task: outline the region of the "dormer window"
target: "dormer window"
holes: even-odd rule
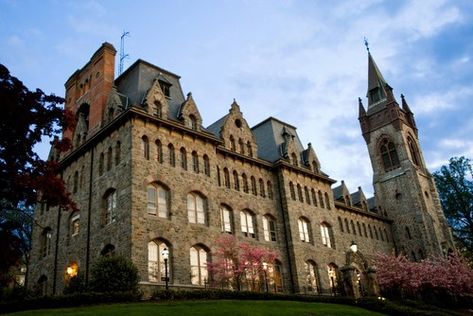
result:
[[[170,90],[171,84],[167,83],[163,81],[159,80],[159,84],[162,91],[164,95],[168,98],[170,98]]]

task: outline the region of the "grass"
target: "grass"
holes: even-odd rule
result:
[[[384,315],[379,313],[373,312],[360,308],[351,306],[335,304],[298,302],[288,301],[248,301],[226,300],[216,300],[214,301],[188,301],[153,303],[139,303],[100,305],[83,307],[39,310],[26,311],[10,314],[16,316],[25,315],[78,315],[82,316],[95,315],[105,316],[110,315],[143,316],[148,315],[159,316],[176,315],[211,316],[209,315],[242,316],[250,315],[259,316],[268,315],[272,316],[285,315],[309,316],[322,315],[344,315],[348,316],[353,315]]]

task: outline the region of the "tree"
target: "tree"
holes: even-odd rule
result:
[[[72,126],[74,119],[70,112],[62,109],[63,98],[52,95],[48,95],[39,89],[31,91],[18,79],[11,75],[9,71],[5,66],[0,64],[0,104],[1,108],[0,123],[0,185],[0,235],[2,235],[2,250],[0,254],[0,280],[9,280],[8,275],[9,265],[14,265],[23,260],[28,260],[28,252],[30,245],[33,209],[39,198],[50,206],[60,206],[64,208],[76,208],[65,189],[64,182],[57,175],[59,164],[53,161],[43,161],[33,149],[35,145],[42,141],[42,137],[57,137],[62,129]],[[63,151],[70,148],[70,141],[66,139],[56,139],[54,145],[56,150]],[[0,288],[9,282],[0,282]]]
[[[212,262],[208,264],[208,268],[212,275],[213,281],[218,285],[225,287],[229,287],[240,291],[244,283],[247,288],[254,291],[258,291],[262,284],[262,277],[264,270],[264,265],[273,265],[278,254],[268,248],[251,245],[247,243],[239,243],[235,237],[231,235],[222,235],[215,241],[216,247],[213,256]]]
[[[435,180],[439,194],[440,200],[446,216],[452,228],[454,236],[459,246],[459,250],[466,250],[466,255],[473,259],[473,174],[471,161],[464,157],[454,157],[449,160],[449,166],[441,166],[440,170],[434,173]]]

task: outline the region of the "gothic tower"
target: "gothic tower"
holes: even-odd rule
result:
[[[392,229],[397,252],[405,254],[413,260],[418,260],[430,255],[440,255],[454,248],[451,233],[439,201],[438,193],[432,176],[426,167],[420,145],[414,116],[402,94],[400,107],[394,96],[393,90],[383,77],[370,53],[368,51],[368,107],[366,111],[359,98],[359,119],[363,136],[367,144],[374,174],[373,181],[377,201],[382,212],[386,212],[393,221]]]

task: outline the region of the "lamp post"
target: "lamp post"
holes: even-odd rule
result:
[[[268,291],[268,287],[267,272],[268,266],[266,262],[263,262],[263,268],[265,283],[265,288],[267,294]]]
[[[164,248],[161,254],[164,260],[165,268],[165,289],[168,290],[168,284],[169,280],[168,273],[168,266],[169,250],[166,248]]]
[[[353,240],[350,246],[350,250],[354,253],[356,253],[358,249],[357,246],[356,242],[354,241]]]

